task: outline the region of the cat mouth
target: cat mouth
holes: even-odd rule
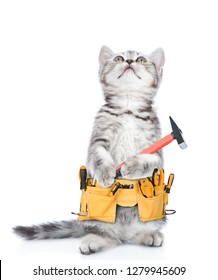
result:
[[[123,76],[126,71],[130,71],[131,70],[139,80],[140,79],[142,78],[138,76],[135,71],[132,67],[128,66],[129,67],[126,67],[122,73],[120,73],[122,74],[118,76],[118,80],[119,79]]]

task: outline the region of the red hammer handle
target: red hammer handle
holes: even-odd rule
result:
[[[152,154],[163,148],[165,146],[172,142],[175,138],[171,135],[173,134],[170,134],[166,136],[161,139],[152,145],[141,152],[138,154]]]
[[[141,152],[138,154],[152,154],[156,152],[173,141],[175,138],[171,135],[173,134],[170,134],[166,136],[161,139],[152,145]],[[118,170],[126,163],[124,162],[120,164],[116,167],[116,170]]]

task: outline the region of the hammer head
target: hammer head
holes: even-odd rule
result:
[[[187,148],[187,144],[185,142],[182,132],[174,121],[170,116],[169,119],[170,117],[171,128],[172,126],[172,131],[171,136],[172,134],[173,138],[177,140],[179,147],[183,149]]]

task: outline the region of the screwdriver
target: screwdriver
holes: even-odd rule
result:
[[[86,188],[87,175],[87,171],[86,166],[81,166],[80,169],[79,174],[80,184],[80,188],[84,193],[84,191]]]
[[[156,167],[153,172],[152,177],[153,191],[153,195],[156,196],[156,186],[158,186],[159,180],[158,170]]]
[[[170,190],[173,183],[174,178],[174,174],[171,173],[169,176],[168,182],[166,186],[166,193],[170,193]]]

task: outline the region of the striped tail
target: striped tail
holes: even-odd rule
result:
[[[69,221],[51,222],[47,223],[38,225],[28,226],[17,226],[13,228],[14,233],[15,233],[21,237],[28,240],[37,239],[58,239],[62,238],[79,237],[84,236],[86,233],[84,228],[84,224],[76,220],[73,220]]]

